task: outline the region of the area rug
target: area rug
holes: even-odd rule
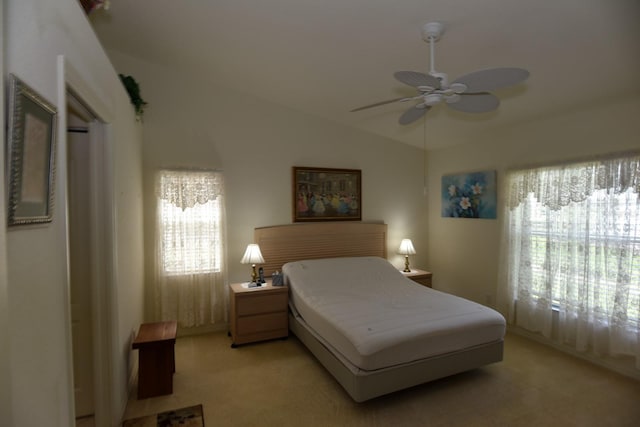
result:
[[[123,422],[123,427],[204,427],[204,419],[202,405],[188,407],[169,411],[143,417],[127,420]]]

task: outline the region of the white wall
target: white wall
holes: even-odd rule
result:
[[[496,170],[498,175],[498,205],[501,206],[502,179],[506,170],[522,166],[542,164],[581,158],[592,155],[640,148],[640,98],[636,97],[594,106],[571,112],[559,113],[488,134],[478,135],[477,139],[461,146],[430,152],[428,158],[429,201],[428,206],[429,224],[428,233],[429,261],[428,268],[433,271],[434,287],[449,292],[489,305],[494,305],[497,282],[502,211],[499,207],[497,220],[441,218],[441,177],[446,174],[490,170]]]
[[[227,199],[229,277],[231,281],[245,281],[249,270],[239,262],[247,244],[252,242],[254,227],[292,223],[291,166],[311,166],[362,169],[363,221],[383,221],[388,224],[388,258],[400,268],[404,259],[394,253],[403,237],[412,238],[418,252],[412,259],[412,265],[425,267],[426,247],[423,237],[427,228],[426,205],[423,188],[423,150],[350,129],[218,86],[206,76],[198,76],[196,70],[185,73],[142,62],[116,52],[109,52],[118,72],[133,75],[140,84],[142,97],[149,103],[144,116],[145,230],[148,278],[152,277],[154,211],[153,172],[161,167],[194,167],[223,169],[226,182]]]
[[[57,91],[57,57],[62,54],[84,85],[102,104],[109,120],[109,144],[115,167],[113,180],[116,247],[114,253],[118,267],[114,282],[117,287],[113,293],[118,298],[113,302],[114,342],[116,355],[112,366],[114,389],[111,399],[114,416],[119,418],[126,402],[130,331],[136,328],[142,318],[142,205],[140,163],[141,136],[125,91],[76,0],[5,0],[4,5],[3,33],[4,41],[4,78],[13,73],[54,104],[58,105],[64,95]],[[68,303],[66,202],[66,150],[65,131],[62,127],[58,134],[57,170],[53,222],[45,225],[14,227],[7,231],[9,352],[11,409],[8,421],[3,413],[2,425],[19,426],[73,426],[73,394]],[[64,112],[59,110],[60,126],[64,126]]]

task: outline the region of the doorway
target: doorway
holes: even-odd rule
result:
[[[112,243],[108,231],[104,225],[109,223],[106,215],[108,200],[105,177],[104,137],[105,125],[97,119],[96,115],[68,88],[67,93],[67,114],[66,153],[68,230],[70,327],[71,334],[75,416],[77,426],[95,426],[110,425],[110,404],[111,400],[110,369],[111,304],[110,291],[111,282],[109,249]]]
[[[91,274],[90,174],[89,168],[90,160],[89,154],[90,144],[88,123],[70,107],[67,116],[67,150],[69,261],[70,294],[73,352],[75,417],[80,418],[94,416],[95,412],[94,408],[93,341],[92,328],[93,322]]]

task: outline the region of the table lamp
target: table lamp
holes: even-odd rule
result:
[[[409,255],[417,254],[410,239],[403,239],[398,250],[399,254],[405,255],[405,267],[403,272],[410,272],[409,261]]]
[[[255,283],[257,278],[256,264],[264,263],[265,261],[262,255],[258,244],[249,244],[246,249],[244,255],[241,260],[241,264],[252,264],[252,283]]]

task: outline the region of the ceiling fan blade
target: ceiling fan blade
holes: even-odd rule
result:
[[[411,123],[419,119],[427,113],[431,108],[430,106],[426,106],[423,104],[419,104],[406,111],[400,116],[399,120],[399,124],[406,125]]]
[[[387,104],[404,100],[408,100],[412,98],[400,97],[402,98],[397,98],[389,100],[383,101],[368,105],[364,106],[351,110],[349,111],[351,112],[355,112],[370,108],[379,106]]]
[[[453,83],[461,83],[467,86],[466,93],[487,92],[521,83],[529,77],[529,71],[519,68],[508,68],[495,68],[476,71],[457,78]]]
[[[469,113],[481,113],[496,110],[500,103],[497,97],[489,93],[466,93],[460,95],[460,99],[456,102],[451,103],[447,103],[448,106],[456,110]]]
[[[416,88],[420,86],[428,86],[432,87],[436,89],[440,88],[440,81],[436,78],[430,75],[418,72],[410,71],[399,71],[394,73],[394,77],[400,82]]]

